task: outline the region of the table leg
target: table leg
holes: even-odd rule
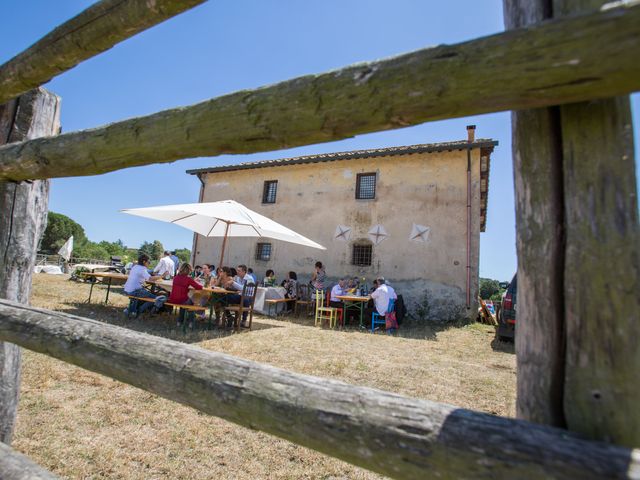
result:
[[[363,328],[363,320],[364,304],[363,302],[359,302],[360,317],[360,328]]]
[[[93,287],[95,283],[96,282],[91,282],[90,292],[89,297],[86,303],[90,303],[92,294]]]
[[[105,301],[105,306],[108,302],[108,300],[110,289],[112,283],[112,279],[110,276],[109,279],[107,291]]]

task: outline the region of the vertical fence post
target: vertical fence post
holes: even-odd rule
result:
[[[640,446],[640,384],[637,380],[640,362],[637,340],[640,336],[640,238],[631,117],[628,96],[513,113],[513,126],[518,256],[518,330],[516,342],[518,361],[518,415],[529,420],[566,427],[595,439],[631,446]],[[505,0],[505,23],[508,28],[523,26],[546,19],[599,8],[605,2],[601,0]]]
[[[629,98],[625,96],[560,106],[566,232],[565,283],[566,364],[565,368],[564,409],[568,428],[592,438],[632,447],[640,447],[640,349],[638,345],[640,337],[640,240],[632,122]],[[609,0],[553,0],[553,17],[597,10]]]
[[[564,427],[563,400],[564,365],[564,315],[563,292],[564,256],[564,217],[559,114],[557,107],[512,112],[512,130],[516,215],[516,234],[518,261],[518,282],[517,301],[518,311],[516,341],[517,365],[517,416],[534,422]],[[543,21],[551,15],[547,0],[504,0],[505,28],[518,28]]]
[[[37,247],[46,226],[49,186],[48,180],[18,182],[0,182],[0,276],[0,297],[27,304],[30,296],[32,271],[35,264]],[[1,106],[0,107],[0,144],[53,135],[59,133],[59,97],[39,87]],[[0,345],[0,441],[10,444],[15,423],[19,391],[21,356],[19,346],[3,342]]]

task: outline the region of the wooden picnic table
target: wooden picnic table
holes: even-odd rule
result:
[[[344,320],[346,320],[346,313],[349,308],[359,311],[360,321],[360,327],[363,328],[363,316],[365,307],[371,297],[367,295],[368,296],[346,295],[340,295],[335,297],[342,301],[344,305]]]
[[[91,285],[88,299],[85,303],[90,303],[93,288],[95,284],[99,282],[104,284],[106,281],[107,287],[106,297],[104,303],[107,305],[111,286],[114,279],[118,280],[122,280],[126,281],[128,279],[128,275],[120,273],[114,272],[90,272],[81,274],[85,277],[93,277],[97,280],[91,282]]]

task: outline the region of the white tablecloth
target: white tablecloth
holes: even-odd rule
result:
[[[265,305],[265,300],[270,299],[281,299],[285,298],[286,289],[282,287],[257,287],[256,296],[254,306],[254,310],[263,314],[267,314],[269,310],[269,304]],[[277,313],[278,308],[283,309],[285,304],[283,303],[271,307],[271,313]]]

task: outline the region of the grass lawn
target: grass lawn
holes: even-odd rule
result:
[[[24,350],[20,406],[13,446],[47,469],[65,478],[178,479],[317,479],[363,479],[382,477],[343,462],[266,434],[246,429],[110,379],[30,351]],[[276,319],[254,316],[254,331],[240,334],[200,330],[183,334],[169,316],[128,320],[121,314],[128,301],[121,293],[111,293],[108,307],[98,303],[85,304],[90,285],[68,281],[68,276],[34,275],[33,306],[62,311],[189,343],[197,343],[202,347],[302,373],[327,377],[503,416],[513,416],[515,411],[515,358],[512,345],[494,341],[494,328],[479,324],[436,330],[427,327],[404,329],[395,337],[352,330],[340,331],[316,328],[311,317]],[[104,302],[104,292],[96,286],[92,302]]]

